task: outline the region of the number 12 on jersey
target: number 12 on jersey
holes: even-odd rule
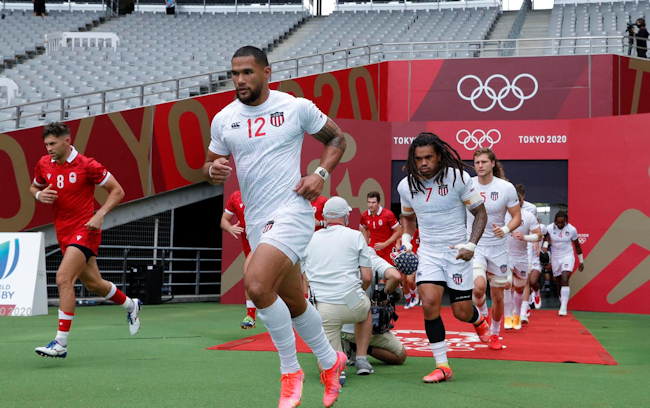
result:
[[[259,122],[259,125],[254,135],[254,137],[266,136],[266,133],[262,132],[262,129],[265,124],[265,119],[261,117],[257,117],[254,121],[252,119],[248,119],[248,121],[249,138],[253,138],[253,123],[257,126]]]

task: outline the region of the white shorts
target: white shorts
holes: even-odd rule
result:
[[[543,268],[542,267],[538,256],[537,258],[532,260],[532,262],[529,266],[529,271],[536,270],[540,272],[541,272]]]
[[[283,252],[294,264],[303,257],[305,250],[313,235],[315,219],[313,210],[286,213],[284,209],[280,209],[269,215],[267,220],[253,225],[247,225],[246,232],[252,252],[255,251],[259,244],[263,243],[271,245]]]
[[[471,261],[467,262],[460,259],[456,259],[457,252],[445,252],[423,251],[418,249],[418,258],[419,262],[416,274],[416,284],[423,282],[432,282],[441,281],[446,282],[448,288],[465,291],[474,289],[473,278],[472,265]]]
[[[520,279],[527,279],[528,273],[528,269],[529,265],[528,264],[527,259],[518,260],[514,259],[511,259],[511,266],[512,274]]]
[[[563,271],[573,272],[575,264],[575,259],[572,255],[571,257],[565,257],[556,259],[555,257],[552,257],[551,261],[553,272],[553,276],[556,277],[561,276]]]
[[[506,239],[503,244],[499,245],[481,246],[482,245],[477,246],[473,260],[474,266],[479,266],[491,273],[498,276],[509,276],[509,249]]]

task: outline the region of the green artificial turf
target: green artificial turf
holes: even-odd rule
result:
[[[145,306],[141,313],[142,327],[138,336],[130,337],[124,309],[116,306],[81,307],[77,309],[68,343],[68,357],[64,360],[39,357],[32,349],[47,344],[54,336],[57,323],[56,309],[51,307],[49,315],[28,318],[0,317],[0,373],[0,407],[248,407],[257,408],[276,407],[279,395],[279,359],[275,352],[207,351],[208,347],[262,332],[263,326],[251,331],[242,331],[238,324],[246,312],[242,306],[197,303]],[[357,378],[352,367],[336,407],[473,407],[480,408],[509,406],[548,407],[650,406],[650,316],[575,312],[575,316],[586,326],[618,362],[619,366],[498,361],[469,359],[451,359],[454,381],[440,384],[423,384],[421,378],[433,369],[433,358],[409,358],[404,366],[390,367],[371,359],[376,374]],[[298,354],[307,376],[302,407],[322,407],[322,388],[313,354]]]

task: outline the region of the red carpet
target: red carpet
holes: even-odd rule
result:
[[[487,345],[480,342],[471,325],[457,321],[453,315],[450,307],[444,307],[441,314],[445,324],[449,358],[467,358],[501,360],[570,363],[617,365],[616,361],[578,320],[571,315],[564,317],[559,317],[556,310],[533,310],[529,325],[524,327],[519,331],[502,329],[500,335],[505,349],[498,351],[488,350]],[[393,331],[406,347],[408,356],[419,357],[433,357],[425,332],[421,306],[408,310],[398,307],[399,318]],[[276,351],[267,332],[212,347],[208,350],[264,351]],[[310,352],[309,347],[297,336],[297,352]]]

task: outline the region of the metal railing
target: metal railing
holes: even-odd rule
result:
[[[127,275],[133,266],[162,265],[164,273],[163,284],[163,289],[177,295],[200,295],[205,294],[216,295],[220,294],[221,257],[222,248],[201,248],[161,246],[129,246],[101,245],[97,260],[102,276],[116,284],[125,294],[128,290],[128,282]],[[46,254],[48,299],[56,299],[58,294],[55,276],[59,260],[51,257],[61,257],[60,249],[58,248]],[[81,282],[76,282],[75,289],[77,298],[102,298],[87,291]],[[212,290],[201,290],[202,287],[212,287]],[[207,280],[206,275],[212,278]],[[218,281],[213,280],[218,276]]]
[[[518,39],[524,24],[529,8],[532,8],[531,0],[524,0],[518,12],[514,22],[507,38],[510,39]],[[507,56],[512,55],[511,51],[503,52],[503,56]],[[508,47],[512,47],[512,42],[508,42]]]
[[[636,48],[636,38],[620,36],[580,37],[450,41],[370,44],[334,50],[272,62],[273,72],[271,81],[278,81],[351,67],[361,66],[390,60],[472,58],[522,56],[537,56],[606,53],[629,55],[630,51]],[[107,113],[108,104],[138,100],[136,106],[119,106],[117,110],[125,110],[234,88],[229,82],[230,70],[220,70],[98,91],[68,95],[55,98],[28,102],[0,108],[0,124],[14,122],[15,128],[20,128],[21,119],[30,118],[42,119],[49,113],[57,113],[59,120],[77,119],[82,117],[69,115],[70,110],[81,109],[87,112],[84,116]],[[2,113],[14,111],[13,117],[3,119]],[[160,99],[154,103],[146,103],[151,96]],[[57,104],[55,109],[45,109],[49,104]],[[128,94],[123,97],[123,92],[129,90]],[[628,45],[628,40],[634,41],[632,45]],[[94,106],[101,107],[95,111]]]

